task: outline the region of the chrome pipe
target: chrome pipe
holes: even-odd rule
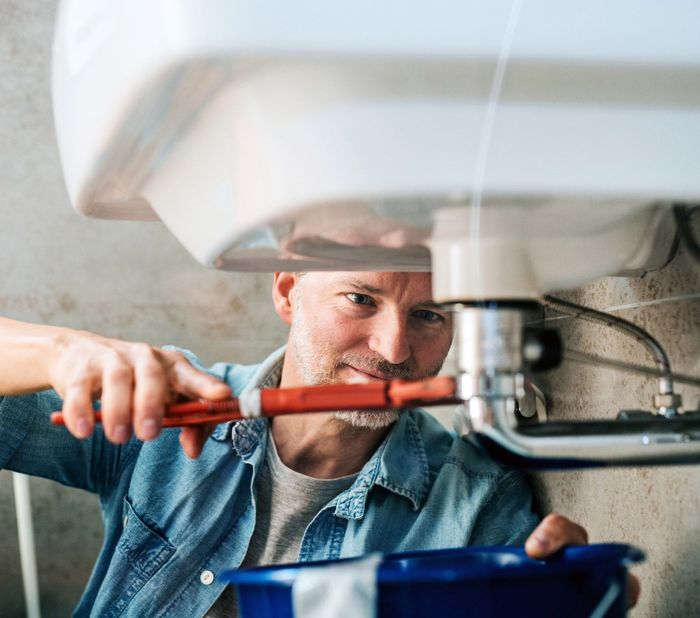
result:
[[[535,423],[519,426],[512,412],[512,405],[504,400],[485,400],[480,404],[485,408],[484,417],[490,421],[468,436],[498,456],[518,465],[533,468],[558,468],[641,465],[700,463],[700,413],[691,413],[670,419],[651,414],[643,420],[621,420]]]
[[[550,296],[545,296],[542,300],[542,304],[547,307],[569,316],[582,319],[610,327],[638,341],[652,357],[662,375],[658,379],[658,393],[654,400],[654,404],[660,414],[666,417],[672,417],[678,414],[682,401],[680,397],[674,390],[670,361],[665,351],[659,342],[647,331],[635,324],[620,317]]]

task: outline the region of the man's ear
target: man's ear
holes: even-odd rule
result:
[[[286,324],[291,325],[293,312],[292,293],[299,279],[295,273],[287,272],[275,272],[273,281],[272,294],[274,307],[277,314]]]

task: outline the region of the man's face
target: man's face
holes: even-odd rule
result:
[[[432,302],[430,274],[425,273],[308,273],[296,279],[290,294],[292,313],[288,360],[291,372],[306,384],[319,384],[335,382],[374,381],[397,378],[412,379],[424,378],[438,373],[450,347],[452,333],[450,316]],[[395,412],[337,412],[337,417],[356,426],[376,428],[390,424],[396,417]]]

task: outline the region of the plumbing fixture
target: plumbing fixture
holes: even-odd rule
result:
[[[550,366],[566,352],[552,331],[526,329],[527,313],[553,290],[569,289],[608,275],[642,273],[664,266],[673,252],[675,224],[688,250],[698,245],[688,233],[689,205],[700,203],[700,40],[687,24],[700,22],[700,5],[677,0],[636,6],[632,21],[627,4],[593,0],[573,20],[566,4],[504,0],[482,3],[447,0],[439,12],[429,3],[408,0],[391,12],[374,3],[285,3],[278,0],[146,3],[62,1],[59,8],[53,56],[53,101],[59,148],[69,195],[76,209],[88,216],[161,220],[201,264],[240,271],[309,270],[432,270],[434,300],[455,308],[461,428],[482,441],[523,458],[552,457],[580,464],[700,461],[697,421],[680,409],[667,357],[655,342],[632,325],[558,303],[558,308],[633,334],[654,355],[659,386],[652,418],[572,423],[521,423],[515,412],[529,373]]]

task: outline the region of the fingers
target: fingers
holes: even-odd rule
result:
[[[174,359],[170,373],[170,380],[173,387],[177,392],[189,398],[194,399],[200,398],[216,400],[231,396],[231,390],[226,384],[215,378],[196,369],[181,355],[177,353],[173,353]]]
[[[200,398],[215,400],[230,397],[232,393],[229,386],[217,379],[196,369],[179,353],[171,353],[173,360],[171,367],[169,379],[171,386],[179,393],[193,399]],[[215,425],[186,427],[181,430],[179,437],[179,441],[186,455],[191,459],[195,459],[199,457],[203,449],[204,444],[215,428]]]
[[[161,425],[169,390],[168,386],[167,369],[164,365],[163,360],[157,351],[145,344],[136,344],[132,350],[135,379],[133,410],[133,423],[137,437],[144,441],[156,438],[160,432]]]
[[[543,559],[551,556],[567,545],[584,545],[588,543],[588,535],[585,529],[581,526],[556,513],[546,516],[525,542],[526,553],[532,558]],[[627,573],[627,605],[628,609],[633,607],[637,604],[641,590],[640,582],[635,575]]]
[[[64,396],[63,411],[66,426],[71,433],[77,438],[82,439],[86,438],[93,432],[94,422],[92,403],[92,391],[90,382],[84,379],[73,383],[67,389]]]
[[[210,425],[205,426],[183,428],[179,436],[179,440],[184,452],[191,459],[197,459],[202,452],[205,441],[213,431],[216,426]]]
[[[110,441],[120,444],[127,442],[131,434],[131,418],[133,383],[134,379],[130,365],[116,357],[105,367],[102,377],[102,389],[101,404],[102,422],[106,436]]]
[[[49,372],[51,384],[64,398],[63,413],[66,425],[71,433],[78,438],[87,438],[94,429],[93,399],[101,392],[101,420],[107,440],[119,444],[127,443],[134,431],[137,438],[144,441],[156,438],[160,432],[166,404],[182,395],[192,398],[218,399],[231,396],[230,388],[222,382],[194,368],[182,354],[172,351],[161,350],[142,343],[133,343],[110,339],[79,331],[69,331],[53,350]],[[184,441],[190,456],[197,457],[210,430],[198,431],[184,431]]]
[[[640,594],[641,590],[641,586],[639,580],[634,574],[628,573],[627,580],[627,605],[628,609],[633,607],[637,604]]]
[[[219,380],[194,368],[184,356],[177,352],[159,350],[144,344],[130,344],[129,353],[134,370],[133,424],[137,438],[141,440],[150,440],[159,436],[166,405],[175,393],[191,398],[220,399],[231,395],[231,389]],[[205,440],[214,428],[193,428],[184,431],[184,447],[189,457],[198,458]]]
[[[525,543],[525,551],[532,558],[541,559],[551,556],[567,545],[579,545],[588,543],[588,536],[586,530],[579,525],[558,514],[551,514],[544,518]]]

